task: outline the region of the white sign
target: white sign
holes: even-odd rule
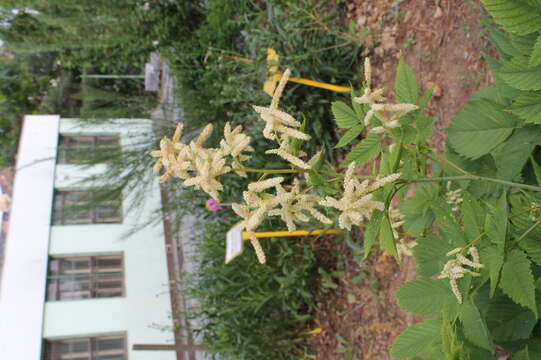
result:
[[[240,255],[243,251],[243,244],[242,233],[238,227],[234,226],[226,235],[226,251],[225,262],[226,264],[230,262],[235,258]]]

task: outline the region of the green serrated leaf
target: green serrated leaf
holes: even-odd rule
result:
[[[400,209],[401,213],[405,216],[405,225],[404,225],[406,232],[412,235],[420,235],[425,229],[431,225],[434,219],[434,216],[430,208],[431,203],[438,197],[438,190],[436,186],[430,183],[429,185],[421,186],[416,189],[414,196],[402,202]]]
[[[459,315],[460,320],[463,326],[464,334],[469,341],[475,345],[484,349],[488,350],[493,353],[494,349],[487,326],[478,309],[474,304],[469,301],[467,301],[460,306]]]
[[[521,90],[541,90],[541,65],[530,66],[528,57],[524,56],[520,56],[504,62],[499,72],[502,77],[509,85]]]
[[[424,276],[429,277],[440,273],[449,259],[446,255],[449,251],[453,250],[454,246],[450,244],[442,238],[430,237],[423,237],[418,239],[417,240],[417,245],[413,248],[413,252],[416,264],[416,271],[419,276]]]
[[[491,152],[493,158],[496,164],[498,178],[505,180],[515,180],[520,174],[529,157],[536,145],[540,143],[541,139],[541,128],[529,126],[515,130],[511,136],[506,141]]]
[[[336,101],[332,103],[331,110],[332,112],[338,127],[341,128],[350,128],[358,124],[360,120],[353,109],[351,109],[348,105],[341,101]]]
[[[485,211],[481,206],[478,201],[473,198],[470,193],[466,192],[463,197],[462,209],[464,229],[464,232],[467,238],[472,240],[476,238],[477,236],[483,232],[485,221]]]
[[[353,140],[363,131],[364,127],[362,124],[359,124],[355,125],[346,132],[335,146],[334,148],[339,148],[345,146],[351,142]]]
[[[518,243],[520,248],[524,250],[529,257],[537,264],[541,266],[541,241],[537,238],[527,237],[523,239]]]
[[[449,142],[452,147],[461,155],[471,159],[476,159],[488,153],[505,140],[510,135],[517,124],[517,120],[514,116],[503,111],[503,106],[482,99],[470,101],[463,110],[456,115],[448,129]],[[478,140],[483,138],[483,142]]]
[[[374,210],[371,218],[365,229],[364,234],[364,256],[366,259],[369,255],[376,238],[379,233],[381,227],[381,223],[384,217],[384,213],[378,210]]]
[[[346,157],[342,165],[343,167],[347,167],[353,160],[358,168],[364,166],[367,162],[371,160],[380,154],[382,141],[381,137],[375,134],[370,134],[356,145],[355,145],[351,151]]]
[[[485,265],[488,269],[490,280],[490,297],[493,297],[499,281],[501,269],[503,265],[504,259],[504,251],[503,247],[500,248],[496,246],[489,246],[489,247],[482,249],[480,255],[481,263]]]
[[[526,123],[541,124],[541,92],[524,92],[517,97],[513,103],[507,110],[518,116],[526,122]]]
[[[505,192],[497,201],[493,209],[491,210],[486,218],[485,227],[485,231],[490,240],[494,244],[499,248],[504,248],[507,234],[508,214],[508,205],[507,196]]]
[[[398,358],[410,358],[427,350],[438,341],[440,338],[441,318],[433,318],[409,327],[396,338],[391,349],[391,356]]]
[[[513,45],[521,54],[521,55],[525,55],[530,56],[534,45],[537,38],[537,33],[533,33],[524,36],[515,34],[510,34],[510,38]]]
[[[381,249],[385,251],[389,254],[393,256],[399,262],[399,257],[395,241],[390,222],[388,216],[384,216],[381,225],[379,240],[380,240],[380,245]]]
[[[508,31],[522,35],[531,33],[541,29],[541,23],[539,20],[539,10],[521,0],[482,0],[483,3],[487,11],[492,14],[496,22],[504,27]]]
[[[449,287],[448,281],[444,279],[436,280],[429,278],[422,278],[406,282],[400,288],[396,294],[400,308],[408,312],[423,315],[435,314],[441,311],[448,306],[455,306],[457,302],[455,297]]]
[[[530,262],[525,253],[520,250],[515,249],[508,253],[507,258],[504,263],[501,276],[500,287],[514,302],[530,309],[537,317],[537,310],[535,296],[535,290],[534,279],[531,271]]]
[[[439,229],[446,240],[455,248],[459,247],[463,247],[467,242],[461,229],[461,228],[453,216],[451,208],[444,200],[440,199],[432,203],[431,207],[435,214]]]
[[[401,102],[411,104],[416,104],[418,99],[419,89],[415,76],[412,70],[406,63],[403,58],[401,58],[398,65],[395,83],[395,92],[396,96]]]
[[[529,66],[534,66],[541,65],[541,36],[540,34],[537,38],[533,47],[529,62]]]
[[[418,111],[421,112],[424,110],[431,98],[434,90],[433,88],[428,88],[422,95],[420,99],[418,104],[419,108]]]
[[[487,100],[497,105],[505,107],[510,106],[512,102],[516,97],[523,92],[508,85],[502,80],[499,81],[497,81],[497,86],[488,86],[483,88],[476,94],[472,95],[471,100],[477,100],[482,99]]]
[[[487,325],[495,341],[512,341],[529,338],[536,323],[536,318],[530,310],[513,303],[510,299],[499,292],[491,301],[486,317]]]
[[[492,43],[495,45],[499,52],[505,54],[509,56],[518,56],[522,55],[520,51],[515,48],[510,39],[508,34],[506,34],[497,29],[491,28],[493,29],[489,29],[489,37]]]
[[[432,129],[435,118],[432,117],[419,115],[416,119],[416,128],[418,133],[417,136],[417,140],[423,142],[427,141],[431,136],[432,134]]]

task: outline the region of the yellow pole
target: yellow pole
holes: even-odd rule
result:
[[[262,232],[255,232],[256,237],[259,238],[282,237],[297,237],[311,235],[318,235],[322,233],[327,234],[342,234],[342,231],[333,229],[330,229],[326,231],[320,229],[320,230],[307,231],[301,230],[291,232],[287,231]],[[242,240],[249,240],[248,232],[242,232]]]
[[[352,88],[341,86],[325,83],[320,82],[303,78],[297,78],[291,77],[290,76],[289,81],[306,85],[325,89],[337,92],[351,92]]]
[[[268,56],[267,61],[273,63],[269,68],[269,73],[274,74],[266,81],[264,86],[265,92],[272,96],[275,87],[281,76],[278,72],[278,67],[275,63],[279,60],[277,53],[272,49],[268,49]],[[304,78],[289,77],[289,81],[309,86],[321,88],[332,91],[339,92],[351,92],[352,88],[325,83]],[[242,62],[253,63],[253,59],[225,54],[219,54],[221,56]],[[214,55],[213,51],[208,50],[206,55]]]

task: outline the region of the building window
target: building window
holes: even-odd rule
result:
[[[45,353],[44,360],[127,360],[125,336],[116,336],[106,336],[87,338],[75,338],[49,341],[45,341]]]
[[[88,256],[53,258],[50,260],[47,290],[47,300],[51,301],[58,300],[103,298],[124,296],[123,277],[123,260],[121,255],[106,256]]]
[[[53,224],[57,225],[78,224],[122,223],[122,201],[121,192],[117,190],[102,190],[100,191],[55,191],[53,207]]]
[[[61,135],[59,141],[57,163],[62,164],[83,164],[91,162],[100,162],[100,160],[105,160],[110,153],[119,149],[120,147],[120,139],[118,135],[81,136],[69,136]]]

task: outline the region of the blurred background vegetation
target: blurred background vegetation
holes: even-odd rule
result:
[[[184,121],[190,134],[208,122],[215,124],[215,143],[225,122],[243,125],[257,149],[262,150],[270,146],[261,136],[262,123],[249,105],[268,103],[269,97],[261,89],[268,76],[266,58],[268,48],[274,48],[280,55],[281,70],[290,67],[294,76],[358,88],[363,50],[353,28],[347,26],[341,15],[342,1],[288,0],[210,0],[204,1],[160,0],[0,0],[0,38],[3,42],[0,57],[0,167],[13,165],[23,114],[58,114],[90,121],[111,118],[148,118],[159,102],[156,94],[145,92],[143,79],[90,79],[83,75],[142,75],[150,54],[156,51],[167,62],[176,81],[175,94],[182,110],[182,119],[170,119],[156,123],[156,129],[136,151],[98,154],[88,163],[108,161],[114,170],[108,172],[119,188],[141,191],[141,181],[152,181],[147,171],[153,164],[148,152],[164,134],[170,135],[177,121]],[[204,207],[205,196],[189,189],[179,191],[179,183],[165,184],[171,196],[162,211],[175,213],[179,219],[185,214],[196,215],[208,224],[198,236],[198,258],[202,271],[192,278],[189,293],[201,303],[192,315],[209,320],[198,331],[208,346],[222,358],[249,359],[293,359],[303,353],[302,330],[313,316],[318,295],[333,284],[327,272],[335,269],[337,256],[329,254],[321,242],[272,239],[265,243],[269,258],[269,266],[258,266],[251,250],[231,265],[224,266],[223,235],[237,220],[228,208],[218,215],[208,213]],[[332,148],[336,142],[335,128],[330,111],[330,103],[337,98],[347,99],[350,94],[341,94],[290,83],[282,99],[282,106],[300,119],[306,120],[306,131],[314,136],[305,149],[310,155],[323,146],[329,161],[337,154]],[[236,179],[226,179],[225,201],[237,201],[249,179]],[[284,167],[279,158],[255,156],[250,166]],[[237,62],[227,56],[251,57],[252,63]],[[269,221],[263,228],[279,226]]]

